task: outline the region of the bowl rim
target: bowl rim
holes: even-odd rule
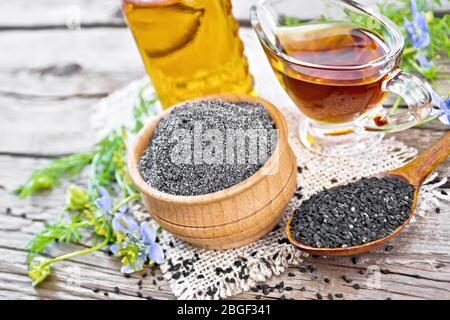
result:
[[[262,180],[265,176],[260,172],[277,162],[277,157],[281,152],[281,144],[288,144],[287,127],[286,121],[280,111],[271,103],[264,99],[246,94],[214,94],[184,101],[174,105],[147,123],[137,134],[128,152],[127,168],[131,179],[134,184],[143,194],[159,200],[177,204],[192,205],[205,204],[229,198],[253,186]],[[248,178],[226,189],[207,194],[190,196],[181,196],[167,193],[156,189],[152,187],[144,180],[139,171],[137,163],[148,145],[148,141],[145,145],[141,153],[137,149],[143,139],[150,140],[154,131],[161,120],[166,117],[175,109],[183,106],[188,103],[203,101],[212,99],[217,99],[233,103],[243,102],[254,103],[259,103],[264,107],[275,124],[278,134],[277,144],[272,154],[262,167]]]

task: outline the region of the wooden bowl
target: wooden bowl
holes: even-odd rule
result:
[[[138,134],[128,156],[128,168],[132,181],[140,191],[145,205],[153,218],[166,230],[178,237],[194,245],[201,247],[220,250],[238,247],[253,242],[268,233],[278,222],[282,216],[285,209],[295,190],[296,178],[296,163],[295,156],[288,142],[287,126],[283,117],[276,107],[262,99],[246,95],[236,94],[218,94],[191,100],[178,104],[167,110],[144,127]],[[171,111],[188,103],[211,99],[219,99],[234,103],[243,102],[258,103],[264,106],[278,129],[278,142],[272,155],[264,165],[249,178],[229,188],[209,194],[193,196],[179,196],[166,193],[153,188],[144,181],[138,169],[138,162],[148,145],[153,133],[161,119],[167,117]]]

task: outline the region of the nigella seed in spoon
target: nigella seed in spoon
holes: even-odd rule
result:
[[[405,181],[393,177],[371,178],[364,178],[352,183],[321,191],[313,195],[305,201],[294,211],[294,215],[290,223],[290,231],[293,238],[302,243],[317,248],[343,248],[361,245],[387,236],[408,219],[414,197],[414,187]],[[358,260],[354,258],[351,263],[356,264]]]

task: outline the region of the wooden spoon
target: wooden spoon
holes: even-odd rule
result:
[[[385,237],[361,245],[342,248],[317,248],[304,244],[293,238],[290,228],[291,221],[294,215],[291,215],[286,226],[286,234],[289,241],[298,248],[304,251],[315,255],[330,256],[342,256],[355,255],[370,251],[382,245],[390,240],[395,236],[408,224],[411,219],[416,207],[420,188],[423,182],[430,173],[442,162],[450,155],[450,130],[442,138],[413,160],[405,165],[397,169],[376,175],[376,177],[395,177],[404,180],[415,187],[414,198],[408,218],[404,223],[395,229],[392,233]]]

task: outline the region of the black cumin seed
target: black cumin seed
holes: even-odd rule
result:
[[[141,280],[140,279],[137,283],[138,286],[142,286],[143,281]]]
[[[12,209],[9,207],[7,207],[5,212],[7,213],[5,214],[11,214],[12,213]]]
[[[148,274],[145,272],[143,272],[141,276],[142,278],[146,278]]]
[[[331,281],[326,277],[325,276],[324,281],[325,283],[329,283]]]
[[[104,292],[104,296],[107,296],[105,297],[109,296],[109,293],[108,292]]]
[[[379,271],[383,274],[390,274],[390,271],[387,269],[382,269]]]
[[[336,296],[334,297],[339,298],[343,298],[344,295],[342,293],[338,293],[334,295]]]
[[[289,277],[295,277],[296,275],[294,273],[290,272],[288,274]]]
[[[323,298],[321,294],[320,293],[316,293],[316,295],[317,299],[322,300]]]
[[[114,291],[117,295],[118,293],[119,295],[120,291],[119,287],[114,287]]]
[[[360,285],[358,283],[354,283],[356,284],[352,284],[354,285],[352,286],[355,290],[359,290],[360,289]]]
[[[124,274],[125,279],[126,278],[130,278],[132,276],[129,274]]]
[[[328,300],[334,300],[333,296],[330,292],[327,296]]]
[[[414,187],[403,181],[393,178],[387,177],[383,178],[364,178],[352,183],[321,191],[313,195],[302,203],[294,212],[294,217],[290,223],[292,235],[295,239],[305,244],[319,248],[339,248],[360,245],[387,236],[407,219],[412,203],[414,191]],[[357,261],[355,258],[351,260],[355,265]]]
[[[204,277],[204,275],[200,274],[202,275],[198,275],[197,278],[198,279],[203,279]]]
[[[301,273],[306,273],[307,271],[307,269],[303,267],[300,267],[299,270]]]
[[[177,273],[173,274],[172,278],[176,280],[178,280],[180,278],[181,274],[181,272],[175,272]]]
[[[357,264],[358,263],[358,259],[356,257],[352,257],[351,260],[353,264]]]
[[[235,262],[234,260],[234,264],[236,267],[240,267],[242,264],[242,262],[240,260],[236,260]]]
[[[98,288],[94,288],[93,291],[94,293],[98,293],[99,291],[99,289]]]
[[[159,277],[158,275],[157,280],[160,281],[164,280],[164,277],[160,276]]]
[[[257,295],[254,297],[258,300],[262,299],[261,298],[261,295]]]
[[[137,294],[138,297],[142,298],[143,296],[143,294],[142,293],[138,291]]]
[[[285,290],[287,291],[291,291],[294,289],[291,287],[285,287]]]
[[[152,284],[156,286],[157,284],[156,280],[154,278],[152,281]]]
[[[441,194],[444,195],[448,195],[448,194],[445,190],[441,190]]]
[[[256,287],[251,287],[251,291],[256,292],[254,293],[258,292],[259,289]]]
[[[301,292],[306,291],[306,287],[302,287],[301,289],[300,287],[300,291],[303,291]]]
[[[435,212],[439,214],[441,211],[439,207],[436,207],[435,210]]]

